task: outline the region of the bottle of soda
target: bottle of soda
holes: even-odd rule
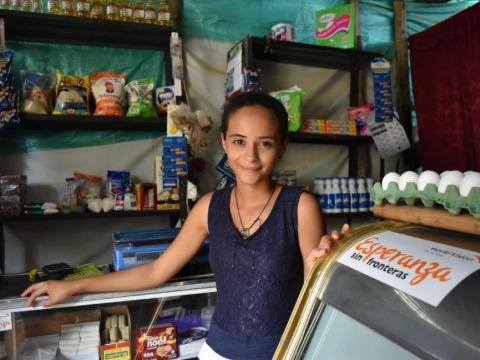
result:
[[[155,24],[157,20],[156,8],[155,4],[156,6],[155,0],[147,0],[147,2],[145,8],[145,21],[146,23]]]
[[[135,0],[134,6],[133,9],[133,20],[136,22],[144,22],[145,20],[145,10],[143,0]]]
[[[171,17],[170,6],[167,0],[160,0],[158,14],[157,23],[160,25],[167,26],[171,26]]]
[[[133,9],[130,0],[119,0],[119,20],[124,21],[133,21]]]
[[[75,15],[75,11],[74,0],[60,0],[60,14],[62,15],[69,16],[73,16]]]

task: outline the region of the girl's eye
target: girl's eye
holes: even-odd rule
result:
[[[260,147],[267,148],[272,147],[272,143],[268,141],[261,141],[259,144]]]
[[[234,139],[233,142],[233,144],[238,145],[243,145],[244,143],[243,139]]]

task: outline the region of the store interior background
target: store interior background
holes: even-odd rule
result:
[[[284,0],[270,1],[264,0],[235,2],[229,1],[183,0],[182,23],[186,82],[191,108],[204,110],[214,123],[207,148],[194,149],[196,155],[206,160],[207,167],[199,176],[199,189],[202,194],[214,189],[219,176],[214,167],[223,155],[219,140],[219,120],[224,98],[226,55],[232,45],[247,35],[265,36],[275,23],[284,22],[294,24],[297,42],[313,43],[314,14],[316,10],[343,5],[345,0],[302,0],[295,2]],[[1,170],[2,174],[26,174],[28,187],[27,202],[60,201],[65,189],[65,179],[77,171],[105,177],[107,170],[129,170],[136,182],[149,182],[153,180],[154,156],[161,153],[161,139],[145,133],[143,140],[139,135],[112,134],[96,139],[94,146],[82,146],[86,143],[76,139],[85,137],[85,133],[79,132],[70,136],[68,144],[62,149],[62,139],[57,137],[47,140],[0,147]],[[168,217],[69,220],[52,222],[12,223],[4,226],[6,260],[6,273],[21,272],[50,263],[66,262],[73,265],[91,262],[99,264],[111,263],[112,252],[112,233],[116,231],[153,228],[170,226]],[[308,68],[291,65],[271,66],[264,75],[270,89],[283,89],[297,84],[306,91],[304,106],[305,114],[339,118],[348,104],[349,94],[349,78],[347,74],[330,70]],[[307,184],[312,190],[314,177],[348,176],[348,148],[339,146],[291,144],[278,169],[296,169],[299,184]],[[393,22],[392,2],[387,0],[360,1],[360,33],[364,50],[380,52],[394,63]],[[446,4],[434,4],[406,1],[408,36],[423,30],[444,19],[479,2],[460,0]],[[163,71],[163,62],[143,54],[142,64],[156,79]],[[379,158],[372,145],[371,154],[371,177],[379,181]],[[386,162],[386,171],[402,171],[405,164],[396,156]],[[341,225],[343,219],[327,220],[329,231]],[[353,226],[375,219],[361,218],[353,221]],[[372,101],[371,86],[367,85],[367,101]],[[66,55],[63,60],[67,65],[75,55],[69,59]],[[111,70],[106,67],[95,70]]]

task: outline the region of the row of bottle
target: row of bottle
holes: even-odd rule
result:
[[[372,211],[374,204],[370,196],[374,181],[370,178],[315,178],[314,183],[314,193],[320,203],[322,210],[326,213],[351,213]]]
[[[162,25],[167,26],[171,26],[171,19],[170,6],[167,0],[160,0],[157,11],[156,0],[146,0],[145,4],[143,0],[46,0],[46,12],[51,14],[71,16],[76,16],[89,18],[139,22]],[[0,0],[0,8],[14,10],[36,12],[44,12],[44,5],[42,0]]]

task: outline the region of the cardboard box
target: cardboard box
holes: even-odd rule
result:
[[[131,344],[130,340],[131,336],[131,320],[127,305],[114,305],[116,306],[101,307],[101,335],[102,345],[100,349],[101,360],[109,360],[113,359],[118,360],[131,360]],[[118,340],[114,342],[110,342],[110,336],[112,332],[112,329],[118,329],[115,333],[119,336]]]
[[[136,359],[141,360],[165,360],[177,358],[179,355],[177,339],[177,329],[175,324],[163,324],[161,325],[156,325],[149,327],[138,328],[136,331]]]

